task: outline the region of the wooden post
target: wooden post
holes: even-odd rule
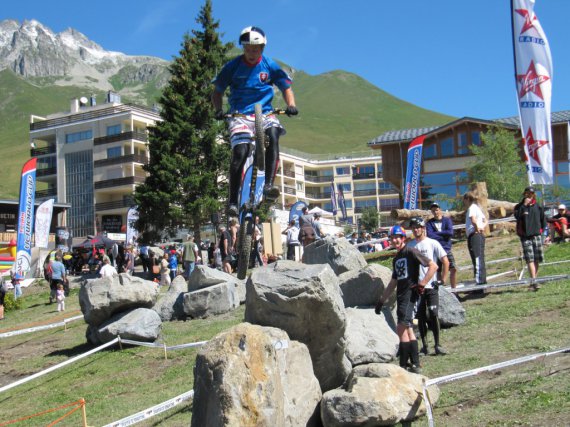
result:
[[[80,401],[82,409],[83,427],[88,427],[86,415],[86,403],[84,398],[81,398]]]
[[[488,223],[489,218],[488,207],[488,194],[485,182],[476,182],[471,185],[470,189],[474,192],[478,199],[478,204],[486,218],[487,222],[487,226],[485,228],[485,234],[488,235],[490,230]]]

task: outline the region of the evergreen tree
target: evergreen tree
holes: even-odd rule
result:
[[[377,209],[372,207],[367,207],[363,209],[361,218],[360,219],[360,228],[368,231],[369,232],[374,232],[378,227],[379,215]]]
[[[169,68],[171,77],[159,101],[162,120],[149,130],[149,141],[150,163],[144,168],[148,175],[144,183],[137,187],[134,196],[139,212],[139,219],[135,225],[145,242],[157,240],[163,232],[171,232],[180,227],[193,228],[197,242],[200,238],[200,225],[208,222],[212,214],[221,209],[221,200],[227,197],[227,183],[219,181],[218,177],[227,175],[229,167],[229,145],[220,143],[220,135],[225,132],[223,124],[214,120],[210,98],[213,88],[212,81],[224,62],[227,53],[233,46],[229,44],[223,44],[217,31],[219,23],[212,18],[212,0],[206,0],[196,20],[202,29],[192,31],[192,37],[186,32],[178,58],[174,58]]]
[[[525,165],[521,158],[521,147],[511,131],[498,127],[494,127],[481,134],[482,146],[471,146],[471,151],[475,156],[475,160],[465,168],[471,182],[486,182],[487,189],[489,198],[499,200],[518,202],[523,190],[528,184]]]

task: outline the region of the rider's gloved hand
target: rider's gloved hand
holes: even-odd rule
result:
[[[288,106],[285,111],[285,114],[289,116],[293,116],[298,114],[298,109],[294,106]]]
[[[384,304],[384,302],[380,299],[377,303],[375,307],[375,312],[378,316],[382,311],[382,308]]]
[[[223,120],[225,115],[223,111],[224,110],[217,110],[214,116],[216,120]]]

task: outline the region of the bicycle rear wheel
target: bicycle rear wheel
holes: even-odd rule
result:
[[[255,104],[255,145],[256,165],[258,169],[264,171],[265,169],[265,135],[263,125],[263,117],[262,108],[261,104]]]
[[[244,217],[240,227],[237,245],[238,254],[237,273],[237,277],[241,280],[245,278],[249,265],[250,257],[252,248],[253,232],[254,225],[253,224],[253,218],[249,217]]]

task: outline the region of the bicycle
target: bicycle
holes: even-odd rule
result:
[[[254,134],[255,150],[250,154],[251,164],[251,174],[249,175],[249,167],[245,173],[240,187],[239,214],[240,226],[237,243],[237,276],[239,280],[245,279],[253,247],[253,238],[255,223],[256,211],[263,201],[263,189],[265,181],[265,149],[267,144],[266,137],[263,126],[263,117],[271,115],[280,115],[285,114],[285,110],[276,109],[263,114],[261,104],[255,104],[254,114],[255,118]],[[249,115],[236,113],[225,114],[225,118],[245,117]]]

